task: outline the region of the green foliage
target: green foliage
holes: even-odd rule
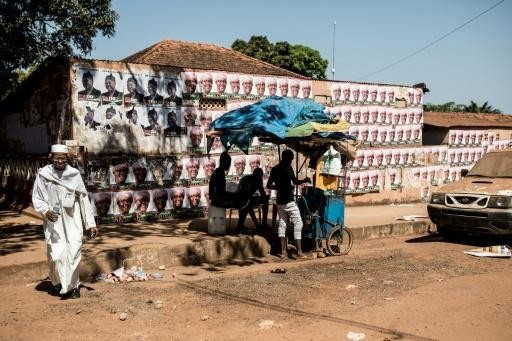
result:
[[[326,79],[326,69],[328,65],[328,61],[322,58],[318,51],[303,45],[291,45],[287,42],[277,42],[273,44],[269,42],[266,36],[252,36],[248,42],[240,39],[235,40],[232,45],[232,49],[252,57],[302,75],[308,77],[315,79]]]
[[[481,106],[471,100],[469,105],[457,104],[452,101],[451,102],[447,102],[443,104],[434,104],[428,103],[423,106],[425,112],[461,112],[484,113],[494,113],[498,114],[501,113],[501,110],[492,107],[486,102]]]
[[[465,112],[484,113],[491,113],[500,114],[501,110],[494,108],[490,105],[488,105],[488,101],[484,102],[484,104],[480,106],[476,103],[470,100],[470,104],[464,106],[464,110]]]
[[[428,103],[424,105],[423,106],[424,111],[431,112],[463,112],[464,106],[465,105],[459,104],[454,103],[456,102],[450,101],[452,102],[447,102],[443,104],[434,104]]]
[[[93,38],[100,32],[103,36],[112,37],[115,32],[115,24],[118,19],[118,14],[111,9],[111,0],[0,0],[0,63],[0,86],[5,89],[14,86],[19,80],[19,72],[40,63],[46,58],[52,56],[58,56],[87,55],[92,49]]]

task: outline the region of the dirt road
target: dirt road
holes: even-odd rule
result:
[[[62,301],[46,292],[49,282],[33,280],[0,285],[0,339],[5,340],[330,340],[351,340],[346,336],[352,332],[352,338],[364,335],[364,340],[512,340],[512,290],[512,260],[471,257],[462,253],[473,246],[445,242],[436,236],[418,236],[358,242],[350,255],[305,261],[278,261],[271,257],[268,263],[246,266],[208,267],[180,267],[164,270],[164,280],[124,284],[84,283],[81,299]],[[286,273],[270,273],[275,268],[284,268]],[[118,318],[123,311],[128,316],[124,322]],[[162,308],[157,308],[156,301],[162,301]]]

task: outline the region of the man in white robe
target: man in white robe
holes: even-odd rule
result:
[[[59,291],[63,298],[80,298],[79,264],[81,259],[81,251],[83,232],[83,227],[91,231],[91,237],[95,237],[98,233],[91,205],[82,179],[78,170],[66,164],[68,149],[66,145],[52,145],[51,152],[52,164],[40,169],[35,180],[32,196],[32,200],[35,210],[43,215],[44,222],[43,226],[47,248],[47,253],[49,268],[49,277],[55,291]]]

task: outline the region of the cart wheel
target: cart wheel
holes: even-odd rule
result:
[[[345,255],[349,253],[352,247],[353,243],[353,239],[352,232],[347,227],[343,227],[339,225],[335,225],[327,238],[327,249],[331,255]]]

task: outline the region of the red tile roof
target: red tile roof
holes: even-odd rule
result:
[[[180,67],[185,69],[206,70],[215,70],[239,73],[265,75],[271,75],[298,78],[307,78],[293,72],[278,67],[224,47],[212,44],[196,43],[166,39],[153,45],[123,59],[122,62]]]
[[[451,128],[452,127],[501,127],[512,128],[512,115],[504,114],[469,113],[463,112],[424,112],[424,124],[439,127]]]

